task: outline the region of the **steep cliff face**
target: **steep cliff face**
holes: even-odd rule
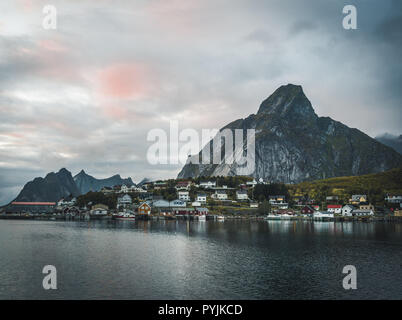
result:
[[[130,186],[134,185],[134,184],[131,178],[124,179],[119,175],[115,175],[109,178],[103,179],[97,179],[90,175],[86,174],[84,170],[80,170],[82,171],[75,176],[74,175],[74,180],[77,186],[81,193],[81,194],[85,194],[90,191],[100,191],[104,187],[112,187],[117,185],[121,185],[126,184],[124,185]]]
[[[57,201],[61,199],[70,195],[77,196],[81,194],[77,187],[70,172],[64,168],[56,173],[52,172],[47,174],[45,178],[35,178],[34,180],[27,183],[22,190],[15,200],[16,201],[26,201],[30,202],[45,201]]]
[[[221,129],[240,129],[244,130],[255,129],[255,170],[251,175],[257,178],[261,178],[288,183],[295,183],[307,180],[321,179],[331,177],[381,172],[402,165],[402,156],[394,150],[371,138],[359,130],[350,128],[345,125],[330,118],[317,116],[310,102],[305,95],[301,86],[289,84],[278,88],[273,94],[263,101],[257,113],[251,115],[245,119],[240,119],[233,122]],[[179,174],[179,178],[203,176],[237,175],[236,164],[193,164],[191,157]]]

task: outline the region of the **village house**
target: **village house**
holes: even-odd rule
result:
[[[358,204],[363,203],[367,202],[367,195],[352,195],[351,199],[349,199],[349,203],[353,205],[360,205]]]
[[[195,202],[192,202],[191,206],[192,204],[192,207],[201,207],[202,203],[201,205],[201,202],[197,201],[193,201]]]
[[[402,203],[402,195],[387,195],[387,197],[385,197],[385,201],[389,202],[390,203]]]
[[[279,195],[275,196],[269,196],[269,202],[271,205],[272,206],[276,207],[280,209],[287,209],[288,207],[288,203],[286,203],[285,198],[286,197],[282,195]]]
[[[171,201],[169,204],[170,207],[186,207],[186,202],[182,200],[178,199]]]
[[[199,186],[203,188],[212,188],[216,187],[216,181],[203,181],[201,182],[200,182]]]
[[[250,202],[250,208],[258,208],[258,202]]]
[[[201,208],[198,208],[195,210],[197,214],[202,215],[208,215],[209,211],[209,209],[204,207],[199,207]]]
[[[167,183],[163,181],[156,181],[158,182],[154,182],[153,187],[155,190],[159,190],[167,188]]]
[[[336,202],[340,199],[339,198],[338,196],[331,195],[333,196],[327,196],[326,198],[326,202]]]
[[[96,204],[91,207],[90,214],[93,215],[107,215],[109,208],[107,205],[101,204]]]
[[[102,192],[104,194],[109,194],[114,192],[114,189],[111,187],[101,187],[103,188],[99,191]]]
[[[191,185],[191,182],[189,181],[179,181],[178,183],[177,181],[176,187],[175,185],[176,190],[189,190]]]
[[[130,192],[137,193],[144,193],[148,192],[144,189],[133,185],[133,187],[132,185],[129,189]]]
[[[342,216],[350,216],[354,215],[352,213],[355,208],[353,206],[349,205],[346,205],[342,207]]]
[[[132,199],[130,195],[126,194],[124,195],[119,197],[117,201],[117,208],[122,207],[126,208],[131,205],[132,205]]]
[[[237,200],[248,200],[248,195],[247,190],[237,190],[236,192],[236,196]]]
[[[207,195],[203,193],[201,193],[197,194],[197,196],[196,201],[202,203],[206,203],[207,199]]]
[[[156,200],[153,201],[152,206],[155,208],[169,208],[170,206],[170,202],[166,200],[162,199],[157,199],[159,200],[154,201]]]
[[[146,202],[144,202],[140,204],[137,210],[138,214],[141,215],[149,215],[151,212],[151,206]]]
[[[304,215],[311,215],[316,211],[310,206],[305,206],[301,209],[301,213]]]
[[[71,197],[71,196],[69,197],[60,199],[57,203],[57,206],[60,207],[67,207],[74,206],[76,204],[77,200],[75,197]]]
[[[253,187],[258,184],[257,183],[257,182],[254,178],[252,181],[247,181],[246,184],[248,186]]]
[[[190,198],[189,191],[178,191],[178,199],[184,201],[190,201]]]
[[[327,211],[331,213],[340,214],[342,213],[342,205],[327,205]]]
[[[7,206],[5,210],[7,214],[8,213],[51,213],[54,211],[56,204],[55,202],[12,202],[11,205]]]
[[[397,209],[395,210],[394,211],[394,216],[402,217],[402,209]]]
[[[222,200],[227,200],[228,198],[228,196],[226,192],[222,190],[216,190],[214,194],[211,196],[213,199]]]
[[[372,216],[374,215],[374,211],[372,210],[367,210],[355,209],[352,211],[352,215],[355,216]]]
[[[272,205],[281,204],[285,203],[285,196],[281,195],[277,195],[279,196],[269,196],[269,203]]]
[[[368,210],[368,211],[372,210],[374,213],[375,209],[374,205],[370,204],[363,204],[359,206],[359,209],[362,210]]]
[[[120,193],[128,193],[129,191],[129,187],[127,187],[127,186],[123,184],[120,189]]]

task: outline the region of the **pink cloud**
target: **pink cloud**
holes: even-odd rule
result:
[[[148,86],[149,76],[144,67],[138,64],[128,63],[130,64],[118,64],[112,65],[101,71],[99,76],[100,88],[100,94],[106,97],[117,99],[127,99],[140,97],[146,94],[148,90]]]

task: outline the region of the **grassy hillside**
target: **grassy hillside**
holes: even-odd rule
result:
[[[297,184],[288,186],[290,195],[293,196],[301,196],[306,194],[320,202],[325,201],[326,196],[337,195],[341,200],[345,201],[349,198],[351,194],[367,194],[371,202],[375,204],[383,204],[386,193],[395,194],[402,194],[402,168],[396,168],[382,173],[370,174],[359,176],[352,176],[332,178],[308,182],[304,182]]]

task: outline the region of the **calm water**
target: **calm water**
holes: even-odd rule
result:
[[[143,222],[53,222],[0,220],[0,299],[265,299],[402,299],[402,224],[382,223],[351,223],[275,221],[243,222],[238,221],[212,222]],[[45,291],[42,287],[42,267],[49,264],[56,266],[58,274],[58,289]],[[356,265],[358,290],[344,290],[342,286],[342,267],[349,264]]]

